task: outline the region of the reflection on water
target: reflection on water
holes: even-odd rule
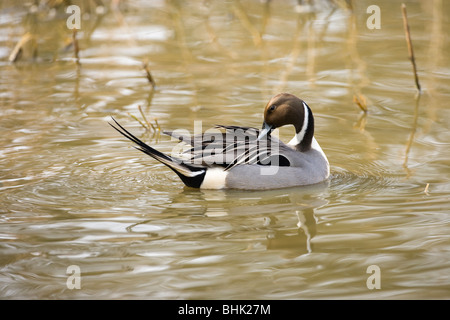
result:
[[[314,209],[327,204],[326,200],[322,198],[311,197],[311,193],[319,193],[327,190],[328,182],[312,186],[303,188],[258,192],[249,192],[247,197],[236,191],[213,191],[209,190],[204,192],[188,189],[175,195],[170,201],[173,205],[168,205],[160,214],[170,216],[206,217],[216,219],[237,218],[242,217],[244,211],[246,216],[255,216],[258,221],[253,227],[266,233],[266,249],[283,249],[289,252],[289,256],[293,257],[312,252],[311,241],[316,232],[316,220],[314,216]],[[137,233],[147,230],[151,230],[151,237],[156,240],[161,235],[153,229],[154,219],[148,219],[133,224],[127,227],[127,231]],[[277,213],[281,211],[296,218],[286,225],[286,220],[281,220],[273,212]],[[201,207],[192,206],[189,210],[179,205],[187,202],[192,203],[193,199],[201,203]],[[238,221],[231,230],[238,233],[240,229],[247,230],[249,226]],[[276,199],[276,205],[270,205],[269,199]],[[225,228],[225,232],[229,232],[230,228]]]
[[[267,249],[287,249],[291,250],[299,255],[313,252],[312,251],[311,240],[315,235],[316,231],[316,222],[314,216],[314,212],[312,208],[299,211],[294,211],[298,218],[297,229],[284,230],[276,229],[270,232],[268,235]],[[277,218],[274,215],[268,218],[271,225],[276,225]]]
[[[399,3],[385,0],[378,4],[381,10],[381,29],[371,30],[366,27],[368,1],[268,1],[190,2],[133,0],[129,1],[78,2],[82,10],[81,28],[77,33],[80,64],[75,64],[73,34],[66,26],[65,3],[19,3],[15,1],[0,2],[0,298],[89,299],[250,299],[353,298],[449,298],[449,140],[450,70],[446,59],[449,48],[449,3],[440,0],[407,2],[410,27],[423,94],[417,99],[405,41]],[[132,148],[107,123],[112,115],[139,137],[165,153],[173,149],[173,142],[157,130],[194,129],[194,121],[201,120],[204,131],[217,124],[260,127],[263,107],[274,93],[288,91],[304,98],[315,112],[316,136],[331,163],[331,178],[326,184],[274,191],[201,191],[184,188],[173,172]],[[369,265],[378,265],[381,271],[381,290],[369,290],[366,285]],[[70,265],[81,268],[81,289],[69,289],[66,284]],[[280,129],[280,139],[289,140],[293,134],[291,127]],[[363,100],[369,110],[364,114],[354,101],[355,97]],[[14,64],[8,60],[15,47],[22,50]],[[143,67],[145,62],[156,84],[153,88]]]

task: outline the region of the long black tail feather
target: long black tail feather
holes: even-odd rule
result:
[[[184,163],[179,159],[173,158],[151,147],[132,134],[122,126],[112,117],[111,117],[114,122],[118,127],[110,123],[109,123],[114,129],[137,145],[135,148],[143,152],[164,164],[174,171],[187,186],[190,187],[199,188],[205,176],[207,168],[200,166],[195,166],[190,164]]]

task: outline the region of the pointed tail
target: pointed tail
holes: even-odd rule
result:
[[[117,131],[130,140],[136,144],[135,148],[143,152],[169,167],[169,168],[173,170],[188,187],[199,188],[204,179],[207,168],[184,163],[179,159],[171,157],[151,147],[142,141],[132,134],[118,123],[112,116],[112,119],[118,127],[110,123],[109,124]]]

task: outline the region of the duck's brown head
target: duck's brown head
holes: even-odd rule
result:
[[[310,108],[304,101],[294,95],[286,93],[280,93],[273,97],[267,104],[264,110],[264,121],[262,130],[258,137],[258,141],[273,130],[286,125],[293,125],[295,128],[296,134],[293,140],[296,148],[302,151],[306,151],[310,149],[314,132],[314,119]]]

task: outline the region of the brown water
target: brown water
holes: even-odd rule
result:
[[[76,65],[71,47],[64,51],[65,41],[71,37],[64,5],[56,9],[2,0],[0,11],[0,299],[54,299],[289,299],[350,298],[381,299],[450,298],[450,185],[449,181],[450,135],[450,58],[450,1],[406,1],[422,94],[418,100],[406,44],[399,1],[377,1],[381,11],[381,29],[370,30],[366,25],[368,1],[357,1],[352,11],[331,1],[312,1],[312,5],[298,6],[296,1],[188,1],[130,1],[95,9],[90,1],[79,3],[83,16],[78,34],[80,66]],[[151,123],[168,130],[186,128],[193,133],[195,120],[202,120],[203,131],[217,123],[261,127],[263,106],[272,95],[285,90],[301,97],[311,106],[316,118],[316,137],[330,160],[332,176],[329,182],[318,186],[268,191],[201,191],[185,188],[172,171],[138,151],[107,124],[112,115],[128,129],[163,152],[170,152],[175,144],[169,137],[147,132],[130,114],[140,119],[139,105]],[[7,61],[12,50],[27,31],[35,37],[23,46],[22,56],[15,64]],[[378,265],[380,289],[369,289],[367,268]],[[369,111],[365,116],[352,99],[360,94],[366,97]],[[152,91],[141,65],[146,60],[157,85]],[[286,128],[279,133],[284,140],[291,139],[292,129]],[[70,289],[66,281],[80,281],[80,289]],[[80,274],[66,272],[71,265],[77,266]]]

